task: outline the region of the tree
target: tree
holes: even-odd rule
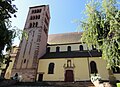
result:
[[[88,46],[93,45],[96,47],[97,45],[97,49],[100,51],[102,51],[102,58],[106,60],[107,64],[107,67],[109,75],[109,79],[112,84],[114,83],[115,79],[114,74],[113,76],[112,69],[110,68],[120,67],[120,11],[118,7],[116,6],[118,5],[116,0],[102,0],[102,3],[98,2],[94,2],[94,0],[91,1],[91,2],[86,5],[86,12],[87,16],[86,20],[82,22],[82,27],[84,31],[82,37],[82,41],[86,43]]]
[[[110,69],[112,68],[110,67],[119,67],[120,65],[120,11],[117,7],[117,3],[116,0],[102,0],[102,3],[95,2],[92,0],[91,2],[86,5],[86,12],[87,16],[86,20],[82,22],[82,27],[84,31],[82,37],[82,41],[89,45],[88,46],[92,45],[97,46],[98,50],[102,51],[102,58],[106,60],[107,62],[107,68]]]
[[[13,14],[15,18],[16,17],[15,12],[16,14],[17,10],[16,6],[12,4],[12,1],[15,1],[13,0],[0,0],[0,63],[4,63],[3,62],[5,58],[4,54],[3,53],[4,48],[6,51],[7,51],[11,49],[13,39],[16,37],[16,31],[15,33],[14,29],[10,29],[11,27],[11,23],[10,19],[12,16]]]

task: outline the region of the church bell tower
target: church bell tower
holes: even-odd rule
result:
[[[22,75],[23,81],[35,81],[36,79],[38,65],[39,59],[40,58],[46,53],[47,40],[48,36],[49,25],[50,17],[49,6],[47,5],[40,5],[42,6],[38,6],[30,7],[29,10],[25,25],[24,30],[28,35],[28,38],[27,39],[23,38],[19,46],[20,49],[19,50],[16,57],[14,65],[12,72],[12,76],[17,73],[19,74],[17,75]]]

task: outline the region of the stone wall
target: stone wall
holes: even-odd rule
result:
[[[22,81],[25,82],[34,82],[36,79],[36,70],[34,69],[13,69],[12,72],[12,74],[10,75],[14,76],[17,72],[19,76],[20,74],[22,77]]]

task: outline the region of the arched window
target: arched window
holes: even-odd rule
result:
[[[35,23],[33,21],[33,27],[35,27]]]
[[[95,74],[98,73],[97,67],[95,62],[93,61],[91,61],[90,64],[91,74]]]
[[[68,46],[67,49],[67,51],[71,51],[71,46]]]
[[[35,13],[37,13],[37,10],[35,10]]]
[[[33,27],[32,26],[32,23],[30,23],[29,28]]]
[[[33,16],[33,21],[35,18],[35,16]]]
[[[48,47],[47,50],[47,52],[50,52],[50,47]]]
[[[37,13],[39,13],[39,9],[37,9]]]
[[[40,15],[38,15],[38,19],[40,19]]]
[[[39,9],[39,13],[40,13],[42,9]]]
[[[67,60],[67,67],[71,67],[71,60]]]
[[[83,51],[83,45],[80,45],[79,48],[80,51]]]
[[[60,51],[60,47],[56,47],[56,52],[59,52]]]
[[[54,74],[54,63],[50,63],[48,69],[48,74]]]
[[[38,27],[38,22],[36,22],[36,27]]]
[[[32,15],[34,12],[34,10],[32,10]]]
[[[24,63],[26,63],[26,59],[24,59]]]

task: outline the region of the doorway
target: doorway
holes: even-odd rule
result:
[[[73,70],[66,70],[65,73],[65,82],[73,82],[74,81],[74,77]]]
[[[38,79],[39,82],[43,81],[43,74],[39,74]]]

